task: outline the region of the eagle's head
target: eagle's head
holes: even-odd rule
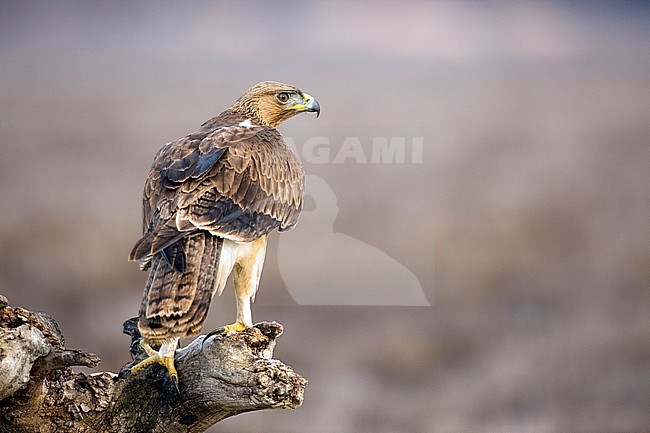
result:
[[[251,118],[253,123],[275,127],[292,116],[302,112],[317,112],[317,118],[320,113],[320,106],[317,100],[310,95],[293,86],[278,82],[266,81],[257,84],[248,89],[233,105],[230,110]]]

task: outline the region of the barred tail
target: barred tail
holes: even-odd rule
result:
[[[215,286],[215,278],[224,240],[205,232],[196,232],[188,235],[152,256],[149,278],[146,285],[139,315],[139,329],[145,339],[151,344],[159,344],[173,337],[187,337],[197,335],[200,331],[207,314]]]

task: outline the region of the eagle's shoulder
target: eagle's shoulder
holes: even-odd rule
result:
[[[167,188],[173,188],[190,179],[197,179],[208,172],[229,148],[234,148],[236,153],[243,151],[257,151],[264,152],[270,147],[277,147],[281,148],[285,146],[284,140],[278,130],[271,127],[252,124],[250,120],[239,114],[225,112],[220,115],[205,122],[200,130],[166,144],[157,152],[150,171],[149,180],[154,181],[161,181]]]

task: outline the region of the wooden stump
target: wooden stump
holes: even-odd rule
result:
[[[73,366],[97,366],[101,361],[96,355],[77,350],[66,349],[63,336],[54,320],[45,314],[8,306],[6,298],[0,295],[0,432],[77,433],[83,432],[122,433],[177,433],[202,432],[222,419],[245,412],[275,408],[297,408],[302,404],[306,380],[280,361],[272,358],[276,340],[283,330],[280,324],[273,322],[262,322],[242,332],[208,337],[199,336],[187,347],[177,351],[175,361],[180,380],[177,388],[161,365],[153,365],[135,375],[130,374],[130,367],[143,356],[138,343],[140,337],[134,318],[124,323],[124,332],[132,336],[131,351],[136,360],[123,366],[119,374],[105,372],[88,375],[71,371]]]

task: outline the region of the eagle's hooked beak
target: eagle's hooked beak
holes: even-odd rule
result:
[[[319,117],[320,113],[320,106],[318,102],[315,98],[310,95],[306,93],[303,93],[304,101],[304,111],[311,112],[316,112],[317,114],[317,118]]]

